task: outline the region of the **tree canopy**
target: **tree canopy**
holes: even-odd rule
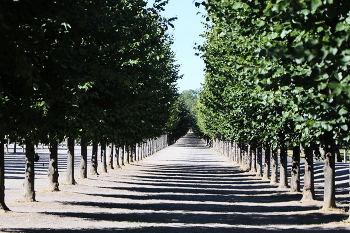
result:
[[[160,12],[167,1],[155,1],[153,7],[147,9],[145,0],[132,1],[114,0],[99,2],[75,1],[19,1],[7,0],[0,3],[1,30],[3,34],[0,38],[0,48],[2,52],[0,56],[0,95],[1,99],[0,110],[0,131],[13,137],[36,142],[60,141],[65,137],[77,137],[81,136],[96,140],[107,140],[119,143],[135,143],[145,139],[159,136],[166,131],[166,124],[170,117],[171,107],[175,101],[176,91],[175,83],[179,76],[174,54],[170,48],[173,39],[166,33],[173,19],[167,19],[160,16]]]
[[[207,11],[207,30],[204,35],[207,40],[205,44],[199,48],[206,63],[206,78],[200,101],[201,117],[200,124],[203,131],[213,137],[219,137],[229,140],[267,142],[278,145],[282,140],[292,145],[302,143],[319,142],[325,146],[325,138],[328,133],[339,144],[346,143],[350,140],[349,130],[349,106],[350,102],[349,83],[349,22],[350,2],[341,0],[273,1],[246,0],[242,1],[223,1],[209,0],[202,3]]]

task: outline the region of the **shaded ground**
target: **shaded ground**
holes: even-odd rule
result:
[[[8,155],[6,162],[6,203],[12,211],[7,213],[0,213],[0,231],[5,232],[70,232],[78,231],[89,232],[249,232],[349,232],[350,225],[341,221],[348,218],[348,213],[343,211],[324,212],[320,211],[322,196],[318,195],[318,200],[312,203],[300,203],[301,194],[278,189],[267,181],[263,181],[252,174],[241,171],[228,159],[214,152],[190,133],[175,144],[140,162],[82,180],[77,179],[78,185],[64,185],[64,173],[62,165],[60,181],[60,192],[45,192],[47,183],[45,175],[46,165],[44,151],[37,167],[38,174],[36,181],[37,198],[38,202],[32,203],[21,202],[23,169],[22,158],[17,155]],[[337,164],[344,175],[337,177],[338,192],[337,196],[338,206],[345,208],[349,204],[348,176],[345,172],[349,165]],[[321,180],[320,175],[316,175],[316,181]],[[66,158],[61,156],[63,166]],[[317,187],[323,186],[318,182]],[[321,192],[318,187],[317,192]]]

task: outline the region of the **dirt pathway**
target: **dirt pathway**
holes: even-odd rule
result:
[[[7,232],[157,232],[280,232],[350,232],[350,225],[341,221],[348,218],[348,214],[343,211],[324,212],[320,210],[321,202],[300,203],[301,194],[278,189],[267,181],[263,181],[252,174],[240,171],[232,162],[208,148],[199,140],[189,134],[173,145],[140,162],[125,166],[121,169],[115,169],[101,175],[78,181],[76,186],[60,184],[60,192],[45,192],[47,183],[45,175],[45,163],[37,165],[36,192],[38,202],[32,203],[21,202],[22,192],[21,187],[22,179],[20,162],[7,167],[6,192],[6,203],[12,211],[7,213],[0,213],[0,232]],[[16,160],[16,156],[7,156],[8,160]],[[64,174],[62,170],[60,180],[64,180]]]

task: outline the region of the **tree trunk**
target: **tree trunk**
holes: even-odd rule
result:
[[[120,157],[119,152],[120,154],[120,147],[117,147],[116,145],[115,159],[116,164],[117,168],[121,168],[119,159]]]
[[[233,148],[233,160],[236,164],[237,162],[237,145],[235,141],[234,140],[232,144]]]
[[[6,154],[9,154],[9,145],[10,143],[9,138],[6,138]],[[8,136],[7,135],[7,137],[8,137]]]
[[[126,146],[127,160],[127,164],[130,164],[130,147],[128,146]]]
[[[66,173],[67,177],[67,181],[66,179],[67,184],[74,185],[76,184],[74,177],[74,144],[75,142],[74,138],[68,138],[67,141],[67,171]]]
[[[257,172],[256,176],[258,177],[262,177],[263,176],[263,172],[262,157],[262,147],[258,147],[257,150]]]
[[[114,169],[113,164],[113,157],[114,159],[113,153],[114,147],[113,143],[110,143],[109,148],[109,154],[108,159],[109,157],[108,162],[108,169]]]
[[[80,169],[80,178],[83,179],[87,178],[87,142],[85,138],[83,136],[81,139],[81,152]]]
[[[34,146],[31,142],[26,142],[26,146],[25,163],[25,173],[24,186],[23,184],[24,190],[24,201],[31,202],[35,202],[35,193],[34,186],[35,180],[34,163],[34,159],[35,155]]]
[[[288,162],[287,149],[284,145],[281,147],[280,158],[280,181],[279,188],[289,188],[288,183],[288,166],[287,168]]]
[[[345,148],[344,151],[344,163],[347,163],[347,148]]]
[[[335,152],[335,156],[334,157],[336,158],[336,162],[342,162],[342,159],[340,151],[338,147],[336,147]]]
[[[240,142],[239,147],[239,151],[238,158],[239,164],[242,168],[242,164],[243,165],[245,160],[244,159],[244,148]]]
[[[240,161],[242,161],[241,165],[242,169],[246,171],[248,166],[247,163],[248,165],[248,154],[246,146],[242,144],[242,150],[241,150],[242,152],[241,157],[242,155],[242,160]]]
[[[98,160],[97,162],[98,156],[98,144],[95,142],[93,142],[92,147],[91,165],[90,174],[93,175],[99,175],[97,171],[98,165]]]
[[[245,170],[248,171],[252,170],[251,169],[252,159],[251,147],[250,145],[246,145],[245,148],[246,161],[245,166],[246,166]]]
[[[325,155],[324,166],[323,170],[324,170],[324,199],[323,210],[327,210],[331,208],[336,208],[335,197],[335,170],[336,148],[335,143],[334,141],[332,132],[326,132],[325,135],[325,146],[326,144],[325,150],[326,154]]]
[[[101,151],[102,167],[102,173],[107,173],[107,164],[106,157],[107,159],[106,152],[106,144],[107,143],[103,142],[101,144]]]
[[[272,150],[271,163],[271,176],[270,183],[273,184],[279,183],[278,182],[278,154],[277,149],[273,149],[275,150]]]
[[[250,171],[253,173],[256,173],[257,172],[257,168],[256,163],[257,159],[256,146],[251,146],[250,150],[251,156],[251,167]]]
[[[13,150],[16,155],[17,151],[16,149],[18,148],[16,148],[17,146],[17,141],[14,141],[14,150]]]
[[[134,144],[133,146],[132,144],[132,148],[133,158],[134,162],[137,162],[137,153],[136,144]]]
[[[313,200],[315,199],[314,184],[314,175],[313,156],[313,147],[312,145],[310,146],[304,146],[305,160],[305,167],[304,180],[303,195],[302,200]]]
[[[143,141],[141,144],[141,159],[144,159],[145,157],[145,144]]]
[[[139,146],[138,142],[135,146],[135,161],[140,161],[139,152]]]
[[[121,149],[121,165],[124,166],[125,166],[125,146],[122,146]]]
[[[270,176],[270,162],[271,154],[271,150],[270,146],[267,146],[266,150],[265,151],[265,156],[264,161],[265,159],[264,165],[263,178],[264,180],[268,180]]]
[[[238,166],[241,162],[241,148],[239,143],[237,143],[236,145],[236,149],[237,155],[236,153],[237,162]]]
[[[1,135],[0,142],[0,210],[3,211],[9,211],[9,208],[6,206],[5,201],[5,173],[4,150],[4,139],[3,134],[0,134]]]
[[[50,153],[50,158],[48,171],[49,189],[51,191],[59,191],[59,184],[58,179],[59,175],[58,170],[58,144],[59,143],[55,142],[51,144],[50,145],[49,149]]]
[[[232,142],[233,141],[229,142],[229,157],[233,162],[233,143]]]
[[[296,146],[294,147],[293,148],[292,165],[291,178],[291,192],[300,192],[300,146]]]

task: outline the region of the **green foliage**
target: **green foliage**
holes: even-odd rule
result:
[[[191,90],[186,90],[181,93],[180,97],[183,101],[187,110],[189,113],[189,121],[190,127],[189,127],[196,135],[200,137],[203,136],[203,132],[200,130],[198,122],[199,104],[199,96],[200,90],[195,90],[189,89]]]
[[[171,116],[167,124],[168,135],[171,141],[174,141],[183,136],[187,133],[191,126],[191,117],[190,113],[186,107],[184,101],[179,96],[176,101],[173,105],[172,107]]]
[[[177,139],[186,134],[190,129],[194,131],[199,136],[201,132],[198,129],[197,123],[198,107],[197,108],[199,98],[197,90],[186,90],[179,94],[177,100],[173,106],[171,117],[168,123],[168,133],[172,138]]]
[[[292,0],[270,1],[251,0],[229,1],[208,0],[202,3],[206,8],[209,21],[207,25],[206,42],[200,49],[206,65],[206,81],[200,99],[200,126],[206,134],[228,140],[263,142],[267,142],[276,146],[285,141],[291,145],[316,141],[323,141],[326,133],[331,132],[338,144],[349,142],[349,106],[350,102],[349,87],[350,76],[349,71],[349,42],[350,2],[345,0],[331,1],[318,1],[313,0],[301,1]]]
[[[12,136],[36,142],[61,141],[65,136],[74,137],[83,136],[89,139],[115,142],[119,144],[135,143],[148,138],[156,137],[164,133],[176,95],[175,83],[178,78],[178,67],[175,63],[174,55],[170,48],[173,39],[165,32],[173,19],[162,18],[159,12],[167,1],[157,1],[155,7],[147,9],[144,0],[129,1],[115,0],[89,2],[85,1],[16,1],[8,0],[0,2],[0,30],[5,33],[0,38],[0,79],[0,130]]]

